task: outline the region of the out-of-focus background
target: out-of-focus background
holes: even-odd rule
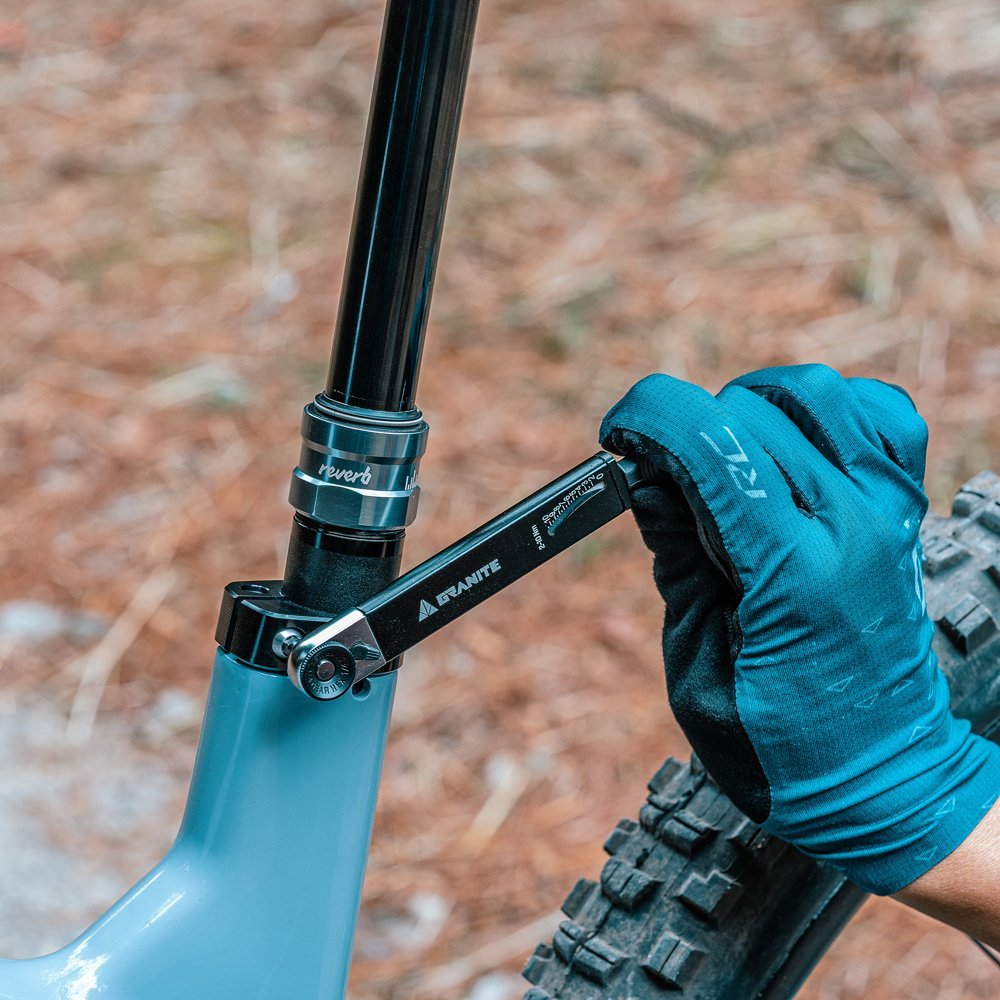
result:
[[[278,576],[291,512],[284,501],[301,407],[323,384],[383,10],[379,0],[177,0],[173,3],[16,0],[0,9],[0,458],[3,515],[0,521],[0,952],[21,957],[63,944],[155,861],[173,837],[193,756],[221,588],[228,580]],[[418,402],[432,426],[421,511],[407,545],[410,566],[595,450],[599,417],[638,377],[657,369],[718,389],[729,377],[764,364],[815,361],[905,384],[931,425],[929,493],[941,511],[960,482],[997,460],[1000,365],[1000,8],[991,0],[645,0],[484,0]],[[600,841],[621,815],[634,815],[647,778],[666,754],[687,751],[666,706],[658,642],[661,610],[635,528],[626,517],[410,654],[402,672],[351,987],[352,999],[520,997],[518,970],[576,878],[600,871]],[[870,901],[803,990],[808,999],[995,997],[996,973],[963,937],[886,901]]]

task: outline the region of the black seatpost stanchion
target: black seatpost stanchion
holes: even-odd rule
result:
[[[284,671],[288,652],[305,630],[381,590],[398,575],[404,529],[414,520],[418,496],[417,473],[428,429],[415,405],[416,386],[473,39],[478,0],[388,0],[327,389],[306,406],[302,423],[302,449],[289,494],[295,513],[283,580],[232,584],[226,589],[216,637],[224,649],[262,669]]]
[[[325,396],[339,403],[382,411],[403,412],[412,409],[471,50],[478,0],[391,0],[388,6],[335,338]]]

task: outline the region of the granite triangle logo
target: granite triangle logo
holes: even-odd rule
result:
[[[423,621],[432,614],[437,613],[438,609],[425,600],[421,600],[420,604],[418,621]]]

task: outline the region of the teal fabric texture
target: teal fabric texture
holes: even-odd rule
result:
[[[927,428],[904,389],[876,380],[844,377],[822,364],[768,368],[736,378],[716,394],[666,375],[652,375],[639,382],[606,416],[600,432],[604,448],[643,460],[656,471],[653,482],[634,491],[633,509],[646,544],[654,554],[654,578],[666,605],[663,640],[668,692],[675,715],[704,764],[734,802],[763,827],[831,865],[869,891],[888,895],[907,885],[951,853],[983,818],[1000,793],[1000,747],[971,734],[969,724],[951,715],[947,679],[937,666],[922,585],[919,527],[929,505],[923,490]]]

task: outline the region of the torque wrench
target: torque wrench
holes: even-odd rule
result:
[[[626,459],[617,461],[607,452],[600,452],[408,572],[372,598],[303,636],[290,651],[287,670],[294,684],[316,700],[333,700],[410,648],[630,508],[630,490],[645,479],[636,462]]]

